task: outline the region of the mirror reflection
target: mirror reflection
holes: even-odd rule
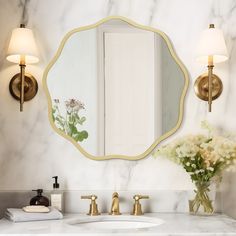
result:
[[[164,38],[158,33],[138,28],[120,19],[112,19],[96,27],[73,33],[68,39],[63,47],[60,55],[48,72],[46,80],[52,103],[52,118],[56,127],[72,138],[89,154],[95,156],[119,155],[134,156],[144,153],[160,137],[175,128],[179,119],[180,101],[186,81],[183,72],[171,53]]]

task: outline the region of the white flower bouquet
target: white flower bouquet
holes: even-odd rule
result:
[[[231,170],[235,168],[236,160],[236,143],[233,137],[221,135],[214,135],[213,128],[211,128],[207,122],[202,122],[202,127],[208,130],[208,134],[206,135],[198,134],[200,135],[190,135],[177,139],[170,143],[157,149],[154,153],[154,157],[160,156],[165,156],[177,163],[183,166],[185,170],[189,173],[192,180],[195,184],[196,188],[195,192],[196,194],[194,200],[190,201],[190,211],[196,213],[197,213],[201,205],[203,208],[205,213],[213,213],[214,209],[213,210],[212,202],[209,198],[208,193],[211,182],[216,181],[221,181],[222,170]]]

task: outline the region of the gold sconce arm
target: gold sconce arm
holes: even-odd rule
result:
[[[20,109],[21,113],[23,111],[24,97],[24,92],[25,76],[25,66],[26,68],[24,56],[21,57],[20,66],[19,64],[20,68]]]
[[[25,101],[28,101],[34,98],[37,93],[38,89],[38,84],[36,80],[31,74],[25,73],[25,66],[20,65],[21,69],[20,73],[17,74],[13,76],[9,84],[9,89],[10,93],[16,100],[20,101],[20,110],[22,113],[23,109],[23,105]]]
[[[213,64],[213,56],[209,56],[208,59],[208,109],[210,113],[212,109],[212,78],[214,65]]]
[[[215,66],[211,65],[213,66],[208,66],[208,73],[203,74],[198,77],[195,82],[194,87],[195,93],[201,100],[209,102],[208,103],[208,109],[210,113],[212,110],[212,102],[220,96],[223,90],[223,85],[221,80],[217,75],[213,74],[213,67]]]

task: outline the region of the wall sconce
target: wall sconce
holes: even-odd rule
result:
[[[223,86],[222,82],[218,76],[213,73],[213,68],[215,63],[219,63],[228,60],[228,55],[223,33],[220,29],[215,29],[214,24],[210,24],[209,29],[203,31],[201,36],[199,42],[197,49],[197,61],[202,62],[208,64],[208,73],[203,74],[199,76],[195,82],[194,87],[196,95],[201,99],[208,102],[209,112],[211,112],[212,108],[212,101],[218,98],[221,94],[223,90]]]
[[[16,99],[20,101],[20,111],[23,112],[23,105],[24,101],[28,101],[32,99],[37,93],[38,89],[38,85],[36,80],[31,74],[25,73],[25,68],[27,64],[37,63],[39,61],[38,57],[38,53],[34,37],[32,30],[25,28],[25,24],[21,24],[19,28],[13,29],[9,45],[6,59],[11,62],[19,64],[20,68],[20,73],[14,75],[10,82],[9,87],[10,92],[12,96]]]

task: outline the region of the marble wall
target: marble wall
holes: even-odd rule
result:
[[[201,120],[207,119],[214,124],[228,130],[236,131],[235,115],[236,115],[234,90],[236,89],[236,68],[234,64],[236,60],[236,31],[234,26],[236,22],[236,2],[232,0],[201,0],[195,1],[181,0],[62,0],[0,0],[0,113],[0,190],[28,190],[40,187],[51,190],[51,176],[59,175],[62,188],[68,190],[84,190],[88,191],[97,190],[144,190],[190,190],[194,187],[185,172],[178,166],[165,159],[154,159],[150,157],[140,161],[129,161],[115,160],[98,162],[89,160],[81,155],[76,148],[61,137],[54,133],[48,122],[46,97],[42,88],[42,78],[44,69],[54,54],[62,38],[66,32],[76,27],[91,24],[109,15],[120,15],[125,16],[141,24],[153,26],[165,32],[170,38],[180,58],[188,69],[191,81],[186,102],[185,116],[182,127],[176,135],[198,131]],[[214,23],[224,31],[231,60],[215,67],[215,72],[223,79],[224,89],[222,96],[213,104],[213,111],[210,115],[207,111],[207,105],[195,96],[192,88],[194,79],[206,70],[205,66],[197,63],[194,57],[196,43],[200,33],[210,23]],[[27,66],[27,70],[34,74],[39,84],[39,92],[35,99],[25,104],[23,113],[19,113],[19,105],[10,95],[8,89],[9,80],[18,70],[18,66],[10,63],[5,60],[7,44],[12,29],[23,22],[34,31],[40,51],[40,63],[32,66]],[[235,198],[235,191],[232,192],[234,175],[226,175],[225,183],[230,181],[231,185],[224,184],[223,195],[227,201],[228,197]],[[235,210],[230,212],[230,207],[223,204],[226,212],[236,217]]]

